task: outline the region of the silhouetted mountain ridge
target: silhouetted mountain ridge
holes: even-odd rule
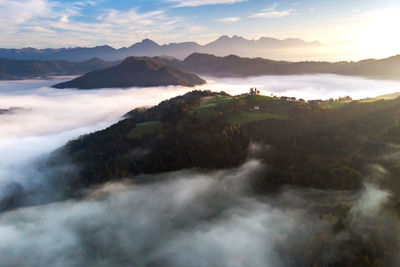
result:
[[[303,61],[298,62],[278,61],[258,57],[256,58],[248,58],[232,55],[221,57],[209,54],[193,53],[182,61],[168,56],[160,56],[151,58],[147,57],[142,57],[143,61],[143,67],[151,69],[157,68],[161,65],[166,65],[201,75],[220,77],[243,77],[267,75],[283,75],[316,74],[320,73],[356,76],[379,79],[400,79],[400,55],[378,60],[374,59],[368,59],[356,62],[349,62],[345,61],[337,62]],[[29,78],[42,77],[58,75],[76,75],[86,73],[90,71],[103,69],[117,65],[122,61],[108,62],[104,61],[98,58],[94,58],[83,62],[54,61],[20,60],[0,59],[0,80],[5,80]],[[136,57],[128,58],[122,64],[127,64]]]
[[[90,71],[102,69],[113,66],[118,62],[107,62],[98,58],[94,58],[83,62],[73,62],[61,60],[57,61],[22,60],[15,60],[0,58],[0,80],[5,80],[22,79],[52,76],[71,75],[77,75],[89,72]]]
[[[179,85],[191,87],[205,83],[205,81],[193,73],[189,73],[175,67],[166,65],[159,61],[144,57],[139,58],[135,57],[129,57],[117,66],[101,70],[91,72],[70,81],[54,85],[55,88],[70,88],[87,89],[106,88],[121,87],[119,88],[138,86],[143,87],[158,86]]]
[[[243,77],[267,75],[287,75],[310,74],[334,74],[364,77],[382,79],[400,79],[400,55],[378,60],[374,59],[363,60],[358,62],[346,62],[348,61],[334,62],[302,61],[300,62],[276,61],[262,58],[245,58],[234,55],[219,57],[214,55],[197,53],[193,53],[182,61],[163,58],[156,58],[167,64],[175,66],[198,74],[210,76],[223,77]]]
[[[13,59],[36,60],[58,60],[81,61],[90,59],[96,57],[110,61],[121,60],[129,56],[147,56],[151,57],[165,55],[182,59],[195,52],[216,54],[223,56],[229,54],[236,54],[246,56],[253,51],[261,55],[270,57],[275,54],[267,52],[273,50],[291,48],[304,48],[322,45],[318,42],[306,42],[300,39],[290,39],[280,40],[268,37],[262,37],[257,40],[250,40],[237,36],[229,37],[225,35],[214,41],[204,45],[201,45],[195,42],[190,42],[172,43],[161,45],[149,39],[145,39],[128,47],[117,49],[111,47],[107,45],[102,46],[90,47],[61,48],[57,49],[48,48],[46,49],[38,49],[29,47],[20,49],[0,49],[0,57]]]

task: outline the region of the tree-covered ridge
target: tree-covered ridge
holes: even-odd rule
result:
[[[80,75],[92,71],[106,68],[117,65],[119,62],[108,62],[95,58],[81,62],[73,62],[62,60],[45,61],[37,60],[16,60],[0,58],[0,80],[6,80],[23,79],[43,77],[67,75]]]
[[[400,56],[398,55],[383,59],[369,59],[356,62],[341,61],[337,62],[311,61],[304,61],[296,62],[272,60],[258,57],[256,58],[249,58],[232,55],[222,57],[209,54],[193,53],[182,61],[159,58],[158,59],[171,65],[180,67],[186,70],[205,75],[224,77],[244,77],[268,75],[286,75],[315,74],[322,73],[364,77],[378,79],[391,79],[398,80],[400,77],[399,64],[400,66]]]
[[[235,167],[245,162],[250,157],[256,157],[267,166],[250,180],[250,188],[258,197],[279,198],[278,203],[285,209],[284,194],[293,194],[287,201],[301,200],[286,205],[302,205],[312,218],[326,226],[320,229],[312,229],[313,234],[304,238],[281,240],[275,249],[285,260],[286,266],[325,266],[327,256],[334,252],[335,258],[329,260],[332,266],[395,266],[400,225],[398,218],[400,205],[400,167],[398,163],[400,136],[400,99],[369,101],[353,101],[348,98],[333,99],[325,101],[310,101],[245,94],[237,96],[206,91],[194,91],[166,101],[155,107],[136,109],[128,113],[125,119],[102,131],[87,135],[70,142],[53,156],[52,163],[56,165],[68,156],[69,161],[80,166],[79,173],[71,176],[71,192],[94,185],[118,179],[150,179],[151,176],[134,176],[143,173],[156,173],[189,168],[198,168],[205,170]],[[360,194],[366,194],[365,205],[372,205],[379,200],[368,194],[371,186],[389,193],[388,200],[377,214],[361,214],[357,209]],[[245,121],[233,123],[228,119],[243,113],[248,114]],[[299,235],[311,231],[299,221]],[[261,120],[259,114],[272,115]],[[304,251],[299,252],[298,247],[304,247]]]
[[[116,66],[100,70],[90,72],[72,80],[54,85],[55,88],[72,88],[85,89],[108,88],[112,88],[117,87],[121,88],[137,86],[142,87],[158,86],[179,85],[191,87],[206,83],[206,82],[195,74],[184,71],[176,67],[166,65],[162,62],[156,61],[150,58],[142,57],[128,57],[121,63]]]
[[[332,102],[311,103],[287,98],[280,98],[246,94],[239,96],[230,96],[224,93],[214,93],[207,91],[194,91],[185,95],[161,103],[157,106],[148,109],[140,108],[129,112],[123,120],[105,130],[84,136],[69,143],[62,151],[68,155],[73,162],[81,165],[81,175],[78,181],[86,185],[96,184],[112,179],[126,178],[141,173],[154,173],[196,167],[208,169],[232,167],[244,162],[248,153],[248,147],[251,141],[271,146],[259,155],[270,168],[265,177],[257,186],[260,191],[268,190],[272,187],[288,184],[319,188],[342,189],[360,188],[365,165],[385,151],[387,144],[400,141],[400,129],[398,116],[400,104],[398,99],[365,103],[360,101],[336,100],[343,103],[339,108],[331,108]]]

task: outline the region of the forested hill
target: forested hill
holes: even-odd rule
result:
[[[84,166],[76,182],[82,186],[102,183],[111,178],[126,177],[142,173],[155,173],[197,167],[208,169],[233,167],[243,163],[247,159],[249,142],[255,142],[271,146],[261,157],[270,168],[256,188],[263,190],[287,184],[317,188],[342,189],[353,189],[360,188],[365,165],[373,158],[378,157],[386,148],[386,144],[400,142],[400,99],[367,102],[351,101],[347,98],[322,102],[306,102],[289,98],[278,98],[256,95],[230,96],[224,93],[214,93],[206,91],[194,91],[183,96],[172,99],[150,109],[137,109],[128,113],[125,119],[105,130],[85,136],[68,144],[62,150],[73,162]],[[400,169],[393,169],[400,174]]]
[[[192,72],[211,76],[230,77],[241,77],[267,75],[284,75],[307,74],[325,73],[357,76],[370,78],[387,79],[400,79],[400,56],[394,56],[389,58],[377,60],[373,59],[365,60],[357,62],[314,62],[310,61],[298,62],[276,61],[262,58],[246,58],[233,55],[222,57],[206,54],[194,53],[182,61],[160,58],[158,58],[168,64],[177,66]]]
[[[73,75],[80,75],[92,71],[107,68],[116,65],[118,62],[108,62],[95,58],[81,62],[72,62],[60,60],[56,61],[25,60],[0,59],[0,80],[12,80],[16,79],[39,78],[52,76]]]
[[[145,57],[128,57],[121,63],[116,66],[101,70],[91,72],[72,80],[54,85],[55,88],[67,88],[90,89],[103,88],[120,87],[120,88],[136,86],[144,87],[155,86],[181,85],[191,87],[202,84],[206,82],[195,74],[187,72],[175,67],[166,65],[161,62]]]
[[[80,197],[80,193],[90,187],[117,180],[130,180],[136,183],[150,183],[158,179],[156,175],[144,175],[191,168],[196,168],[198,173],[204,171],[208,177],[208,171],[232,167],[233,177],[240,177],[236,172],[242,168],[234,169],[252,158],[259,159],[266,166],[253,173],[248,185],[249,196],[272,201],[277,194],[285,209],[285,194],[290,194],[289,200],[298,200],[297,205],[307,210],[307,214],[300,213],[292,223],[302,224],[303,218],[311,217],[327,227],[315,229],[301,241],[305,250],[299,253],[295,238],[282,241],[276,249],[287,259],[289,267],[301,260],[300,266],[325,266],[326,255],[334,255],[329,266],[359,267],[366,266],[398,266],[392,261],[397,259],[400,222],[400,181],[399,149],[400,139],[400,99],[353,101],[347,97],[334,100],[306,102],[292,98],[279,98],[257,95],[257,92],[235,96],[207,91],[194,91],[166,101],[152,108],[138,108],[126,114],[126,118],[104,130],[83,136],[69,143],[51,155],[44,168],[53,167],[54,178],[48,181],[48,187],[60,198]],[[210,204],[204,207],[212,218],[217,206],[226,202],[217,198],[226,197],[235,202],[235,192],[229,192],[229,185],[223,195],[217,194]],[[12,194],[2,208],[15,207],[24,203],[24,191],[15,185]],[[360,215],[360,206],[371,208],[374,212]],[[374,207],[380,203],[382,198],[387,199],[378,212]],[[275,212],[267,204],[265,212]],[[202,199],[204,195],[196,195],[195,199]],[[174,173],[168,175],[172,180]],[[250,199],[246,205],[253,203]]]

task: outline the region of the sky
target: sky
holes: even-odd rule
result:
[[[34,47],[39,48],[108,45],[118,48],[131,45],[145,38],[149,38],[161,44],[173,42],[194,41],[204,44],[224,35],[238,35],[250,39],[257,39],[263,36],[274,37],[279,39],[292,38],[300,38],[306,41],[317,41],[334,46],[338,49],[345,49],[351,53],[362,53],[376,57],[392,54],[400,54],[400,36],[397,32],[397,28],[400,23],[400,1],[396,0],[293,0],[273,1],[265,0],[60,0],[0,0],[0,47],[9,48]]]

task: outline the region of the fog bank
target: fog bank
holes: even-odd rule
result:
[[[373,235],[378,222],[390,222],[392,228],[399,226],[397,218],[389,218],[380,212],[392,194],[372,178],[366,179],[365,188],[360,192],[338,192],[298,188],[285,188],[274,196],[266,197],[255,196],[250,189],[249,183],[268,167],[255,160],[249,160],[246,164],[235,169],[204,173],[194,170],[188,170],[138,178],[157,180],[152,184],[112,183],[86,192],[82,200],[71,200],[33,207],[27,207],[0,213],[0,256],[0,266],[201,266],[310,266],[310,259],[319,264],[328,265],[336,260],[349,240],[364,234]],[[81,135],[102,129],[118,121],[122,115],[136,107],[154,104],[195,89],[182,87],[167,87],[93,90],[88,91],[52,89],[48,86],[58,81],[30,81],[0,82],[0,109],[19,107],[15,112],[0,115],[0,202],[12,192],[29,191],[39,187],[43,192],[41,198],[50,198],[51,186],[47,180],[47,176],[61,176],[77,166],[60,166],[55,169],[41,169],[38,165],[39,160],[68,141]],[[373,81],[364,79],[331,75],[307,75],[303,76],[273,76],[244,79],[212,79],[209,84],[197,88],[240,94],[255,86],[265,94],[271,93],[308,99],[325,98],[349,95],[355,98],[399,91],[399,83],[390,81]],[[343,210],[342,217],[321,218],[320,210]],[[384,180],[386,170],[377,165],[371,172]],[[318,248],[321,237],[328,237],[331,242],[327,247]],[[269,147],[252,144],[251,155]],[[315,256],[304,253],[304,247],[317,247]]]
[[[80,135],[102,129],[118,121],[122,115],[136,107],[148,105],[155,105],[168,98],[183,94],[194,89],[208,89],[216,91],[223,90],[234,95],[248,92],[250,87],[257,87],[264,94],[288,95],[306,99],[313,99],[335,97],[349,95],[354,98],[373,96],[400,91],[400,83],[393,81],[378,81],[359,78],[334,75],[296,75],[292,76],[267,76],[238,79],[207,78],[208,84],[194,88],[181,87],[177,86],[145,88],[117,89],[83,90],[66,89],[61,90],[48,87],[63,80],[0,81],[0,109],[19,108],[10,113],[0,115],[0,169],[6,170],[15,165],[28,161],[33,158],[55,149],[68,141]],[[8,170],[0,174],[0,179],[11,179]]]
[[[326,266],[341,258],[341,247],[359,233],[374,233],[375,227],[365,232],[364,224],[371,227],[376,219],[385,219],[380,215],[378,205],[371,205],[375,218],[367,221],[363,213],[351,213],[353,222],[343,216],[347,228],[335,231],[335,218],[322,218],[315,207],[337,208],[338,202],[356,203],[354,207],[358,208],[358,203],[375,192],[368,189],[362,194],[297,188],[287,188],[277,195],[269,197],[255,197],[248,184],[267,168],[256,160],[251,160],[239,168],[205,173],[192,170],[180,171],[152,176],[157,182],[149,184],[111,183],[87,192],[85,199],[67,201],[35,207],[24,208],[0,214],[0,254],[9,256],[0,258],[0,266],[215,266],[309,266],[312,262]],[[303,252],[305,247],[322,244],[319,236],[331,241],[329,247],[313,250],[319,253],[313,256]],[[368,206],[364,205],[362,209],[367,212]],[[147,175],[138,179],[150,179]]]
[[[239,94],[243,92],[247,92],[250,87],[255,87],[260,90],[262,95],[268,95],[273,94],[279,96],[287,96],[306,99],[304,100],[336,98],[346,96],[350,96],[354,99],[360,99],[370,97],[375,97],[384,94],[392,93],[400,91],[400,81],[380,80],[375,80],[357,77],[345,76],[330,74],[317,74],[313,75],[298,75],[264,76],[244,78],[223,78],[205,77],[209,84],[201,86],[199,88],[209,89],[217,91],[224,90],[232,93]]]
[[[8,109],[18,107],[11,112],[0,115],[0,184],[7,184],[11,182],[16,182],[22,185],[43,180],[46,175],[37,170],[37,159],[42,157],[78,136],[102,129],[118,121],[127,112],[138,106],[156,105],[163,100],[183,94],[194,89],[210,89],[216,91],[224,90],[232,95],[246,93],[250,87],[257,87],[264,94],[288,95],[308,99],[325,98],[349,95],[355,98],[371,96],[400,91],[399,82],[389,81],[377,81],[360,78],[331,75],[299,75],[295,76],[266,76],[241,79],[230,79],[208,78],[209,83],[200,87],[192,88],[176,86],[143,88],[85,90],[65,89],[61,90],[48,87],[66,79],[48,80],[0,81],[0,109]]]

